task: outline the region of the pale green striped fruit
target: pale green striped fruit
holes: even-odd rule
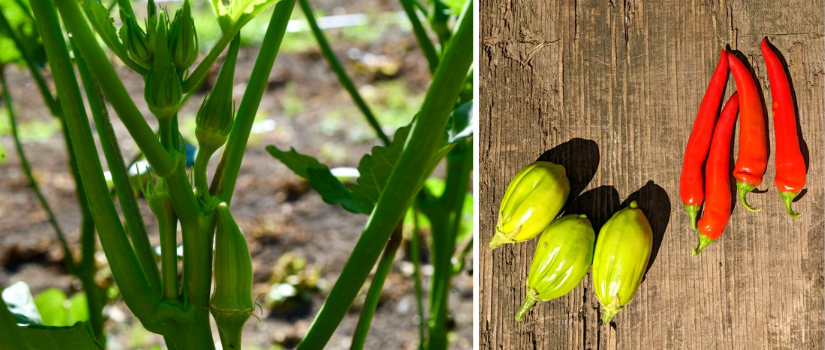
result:
[[[608,324],[620,310],[632,300],[645,274],[652,248],[653,236],[649,222],[641,210],[637,208],[637,203],[633,201],[630,206],[615,213],[600,230],[593,259],[593,270],[592,274],[595,292],[604,309],[603,322]]]
[[[563,296],[579,285],[589,269],[592,261],[595,238],[595,234],[591,224],[584,214],[580,215],[571,214],[564,216],[550,224],[540,237],[533,259],[527,281],[527,294],[524,302],[516,316],[516,321],[522,321],[529,310],[534,306],[537,301],[548,301]]]
[[[509,184],[501,203],[496,228],[496,232],[489,245],[493,249],[502,244],[526,241],[538,236],[556,217],[566,203],[570,190],[570,185],[563,166],[543,161],[537,161],[522,169]]]

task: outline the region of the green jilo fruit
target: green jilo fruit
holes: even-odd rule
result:
[[[549,162],[539,161],[527,166],[518,173],[508,186],[500,206],[495,234],[488,246],[494,249],[502,244],[526,241],[538,236],[556,217],[566,202],[570,191],[570,186],[563,166]]]
[[[254,303],[252,297],[252,269],[251,258],[244,235],[234,220],[226,203],[221,203],[216,210],[218,216],[215,243],[214,276],[215,282],[215,289],[210,301],[210,309],[218,327],[223,349],[241,349],[242,328],[254,310]]]
[[[524,302],[516,316],[516,321],[522,321],[529,310],[539,301],[548,301],[563,296],[579,285],[589,269],[593,258],[593,249],[595,241],[595,234],[590,222],[585,215],[570,214],[556,220],[545,229],[540,238],[533,259],[527,281],[527,294]]]
[[[637,208],[637,203],[632,201],[629,207],[619,211],[610,218],[600,230],[594,254],[592,274],[595,292],[604,310],[602,319],[604,323],[609,323],[620,310],[631,301],[638,288],[645,273],[651,252],[653,239],[651,226],[641,210]]]

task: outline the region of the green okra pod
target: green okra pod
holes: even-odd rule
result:
[[[252,299],[252,265],[247,243],[243,233],[234,220],[226,203],[220,203],[216,211],[218,216],[215,243],[214,275],[215,283],[215,289],[210,300],[210,309],[218,327],[223,349],[240,349],[242,330],[244,324],[252,314],[255,305]]]

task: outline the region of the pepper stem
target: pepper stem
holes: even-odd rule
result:
[[[797,219],[803,215],[801,213],[797,213],[793,211],[792,206],[793,199],[797,196],[798,193],[787,191],[781,191],[780,194],[785,205],[786,210],[792,218]]]
[[[624,306],[621,306],[619,301],[618,296],[614,296],[613,299],[609,305],[603,305],[604,312],[602,316],[603,323],[608,324],[614,317]]]
[[[700,207],[700,205],[696,204],[692,204],[694,205],[684,205],[685,209],[690,217],[691,229],[696,230],[697,230],[697,218]]]
[[[693,255],[698,256],[703,250],[706,247],[711,243],[715,241],[716,240],[712,239],[705,235],[701,233],[698,234],[699,238],[699,245],[695,248],[693,250]]]
[[[753,191],[757,186],[744,182],[737,181],[737,191],[741,202],[744,207],[748,210],[753,212],[757,212],[761,211],[761,208],[754,208],[749,205],[746,200],[746,196],[749,192]]]
[[[526,297],[524,302],[518,311],[516,317],[516,321],[520,322],[523,321],[528,311],[536,304],[539,299],[537,290],[533,288],[529,288],[527,292]]]

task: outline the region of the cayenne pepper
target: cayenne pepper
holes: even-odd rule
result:
[[[713,133],[712,142],[705,170],[706,179],[705,190],[706,202],[702,216],[698,223],[699,246],[693,250],[693,254],[698,255],[709,244],[717,239],[722,235],[731,215],[730,173],[729,169],[730,161],[730,150],[732,134],[740,99],[736,91],[725,104]]]
[[[775,183],[779,191],[788,213],[793,218],[798,218],[802,215],[792,210],[792,201],[805,185],[806,168],[799,144],[793,100],[788,79],[783,66],[777,55],[769,46],[766,38],[764,38],[761,45],[761,49],[766,65],[770,85],[776,142],[776,155],[775,160],[776,170]]]
[[[766,147],[764,114],[758,90],[751,74],[744,64],[733,54],[729,52],[728,56],[730,69],[734,78],[739,95],[741,110],[739,151],[733,174],[736,180],[738,195],[743,206],[751,211],[760,211],[761,209],[751,207],[745,199],[746,195],[760,185],[767,165],[767,151]]]
[[[717,115],[721,103],[728,77],[728,52],[722,49],[720,58],[699,108],[699,111],[687,144],[680,181],[680,197],[690,218],[691,228],[695,230],[696,226],[697,215],[704,200],[704,190],[702,166],[706,159],[710,146]]]

